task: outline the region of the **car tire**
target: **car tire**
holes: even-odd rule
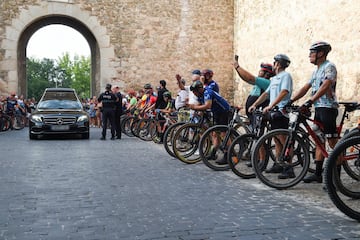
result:
[[[82,135],[82,139],[89,139],[89,133],[83,133]]]

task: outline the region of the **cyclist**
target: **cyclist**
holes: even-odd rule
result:
[[[204,111],[210,109],[213,114],[214,125],[227,125],[229,122],[229,116],[230,106],[228,102],[221,96],[215,91],[208,87],[204,88],[203,83],[199,80],[191,85],[190,89],[198,98],[201,104],[199,105],[190,104],[189,107],[194,110]],[[213,144],[213,153],[217,152],[216,151],[216,147],[220,144],[216,136],[212,136]],[[222,165],[227,164],[227,156],[225,153],[223,158],[216,161],[217,164]],[[225,133],[220,133],[225,135]]]
[[[339,136],[338,137],[336,126],[336,118],[338,114],[338,105],[336,95],[335,93],[337,77],[337,70],[335,65],[331,62],[327,60],[327,55],[331,50],[331,46],[329,43],[322,41],[318,41],[311,45],[309,56],[310,63],[316,65],[316,69],[313,73],[310,80],[293,96],[291,102],[298,100],[306,94],[310,88],[312,89],[311,96],[301,107],[303,111],[308,110],[314,103],[315,111],[315,120],[323,125],[324,129],[324,133],[328,141],[330,147],[334,148]],[[315,173],[307,176],[302,180],[306,183],[310,183],[313,182],[322,183],[322,172],[324,157],[317,146],[316,153],[315,166]],[[324,142],[322,146],[326,146]]]
[[[238,74],[241,79],[250,84],[254,86],[253,87],[246,101],[246,113],[252,123],[252,119],[251,115],[252,115],[248,110],[249,108],[258,98],[268,87],[270,85],[270,81],[269,79],[275,75],[273,71],[273,67],[271,64],[263,63],[260,64],[260,69],[258,73],[258,76],[256,77],[240,66],[237,60],[235,60],[233,65]],[[266,100],[258,106],[256,107],[260,107],[264,108],[269,104],[269,100]]]
[[[268,87],[270,83],[270,78],[274,76],[273,68],[272,64],[265,63],[261,63],[257,78],[239,65],[237,58],[233,64],[236,71],[241,79],[250,84],[254,86],[253,87],[246,101],[245,108],[246,106],[246,114],[250,120],[251,127],[254,123],[254,119],[253,114],[248,111],[249,108],[258,98]],[[257,107],[265,108],[269,104],[269,100],[267,99]],[[266,149],[262,148],[260,156],[260,160],[265,160],[265,150]],[[262,124],[260,136],[264,133],[265,124]],[[251,167],[252,165],[250,161],[247,166]]]
[[[203,82],[206,87],[211,89],[216,92],[219,93],[219,87],[218,83],[214,80],[212,78],[214,73],[213,72],[211,69],[205,69],[201,71],[201,76],[203,76],[204,82]]]
[[[269,86],[250,107],[248,111],[252,112],[269,97],[270,101],[269,105],[263,109],[263,113],[265,114],[271,111],[270,115],[270,119],[271,129],[277,129],[288,128],[289,120],[288,116],[284,112],[283,110],[285,106],[289,101],[292,93],[293,87],[293,81],[290,73],[286,72],[286,68],[290,65],[290,60],[288,56],[284,54],[277,54],[274,58],[273,70],[277,74],[272,78]],[[267,173],[281,173],[278,177],[282,179],[290,178],[294,178],[295,176],[293,168],[283,168],[279,165],[275,163],[270,169],[266,170]],[[280,145],[278,144],[275,147],[278,154],[280,151]],[[285,139],[281,138],[279,142],[284,143]]]

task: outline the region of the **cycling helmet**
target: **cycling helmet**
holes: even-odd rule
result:
[[[203,88],[203,83],[200,81],[198,80],[194,82],[193,83],[190,87],[191,92],[192,91],[196,91],[201,88]]]
[[[201,75],[204,76],[208,76],[212,77],[213,75],[213,71],[210,69],[204,69],[203,71],[202,69]]]
[[[289,66],[291,61],[290,60],[288,56],[284,54],[277,54],[274,58],[274,60],[279,62],[281,66],[281,67],[286,68]]]
[[[166,97],[171,98],[171,92],[167,91],[163,93],[163,97]]]
[[[152,87],[150,83],[148,83],[144,85],[144,89],[152,89]]]
[[[265,63],[261,63],[260,67],[262,71],[264,71],[268,73],[272,76],[276,75],[275,74],[273,70],[273,68],[272,64]]]
[[[313,43],[310,48],[309,50],[312,51],[324,51],[326,54],[330,52],[331,50],[332,49],[330,44],[326,42],[322,41],[318,41],[318,42]]]

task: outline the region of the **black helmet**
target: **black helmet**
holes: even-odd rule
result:
[[[284,54],[277,54],[274,58],[274,60],[279,62],[281,66],[281,67],[286,68],[289,66],[291,61],[290,60],[288,56]]]
[[[309,50],[312,51],[324,51],[326,54],[330,52],[331,50],[332,49],[330,44],[326,42],[322,41],[318,41],[318,42],[313,43],[310,48]]]
[[[107,83],[105,89],[107,90],[111,90],[112,86],[112,85],[108,83],[108,85]]]
[[[193,91],[200,89],[198,88],[203,88],[203,83],[200,81],[198,80],[194,82],[193,83],[190,87],[190,90]]]
[[[152,89],[152,87],[150,83],[148,83],[144,85],[144,89]]]
[[[167,91],[166,91],[163,93],[163,97],[166,97],[171,98],[171,92]]]

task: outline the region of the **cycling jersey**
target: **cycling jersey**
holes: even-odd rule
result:
[[[205,88],[203,98],[199,98],[199,101],[203,104],[208,101],[212,101],[211,110],[214,114],[214,115],[219,114],[221,114],[229,111],[230,110],[230,106],[228,102],[216,92],[209,88]]]
[[[218,93],[219,93],[219,87],[217,83],[213,80],[211,80],[205,87],[210,89]]]
[[[308,83],[312,86],[312,95],[313,95],[318,91],[322,84],[324,80],[330,80],[331,82],[331,87],[326,94],[323,95],[317,100],[314,103],[315,108],[319,107],[334,108],[338,108],[338,105],[336,96],[335,91],[336,87],[337,73],[336,66],[332,63],[327,60],[321,64],[313,73],[311,78]]]
[[[263,91],[265,91],[268,87],[270,84],[270,80],[265,78],[260,77],[256,77],[255,80],[255,84],[252,89],[249,95],[252,96],[257,96],[257,97],[261,95]]]
[[[292,94],[293,87],[293,83],[291,75],[287,72],[286,71],[282,71],[275,76],[271,78],[270,84],[266,91],[269,94],[270,98],[270,103],[271,103],[278,97],[279,93],[283,90],[288,90],[288,94],[276,105],[278,106],[280,110],[290,101],[290,98]]]

